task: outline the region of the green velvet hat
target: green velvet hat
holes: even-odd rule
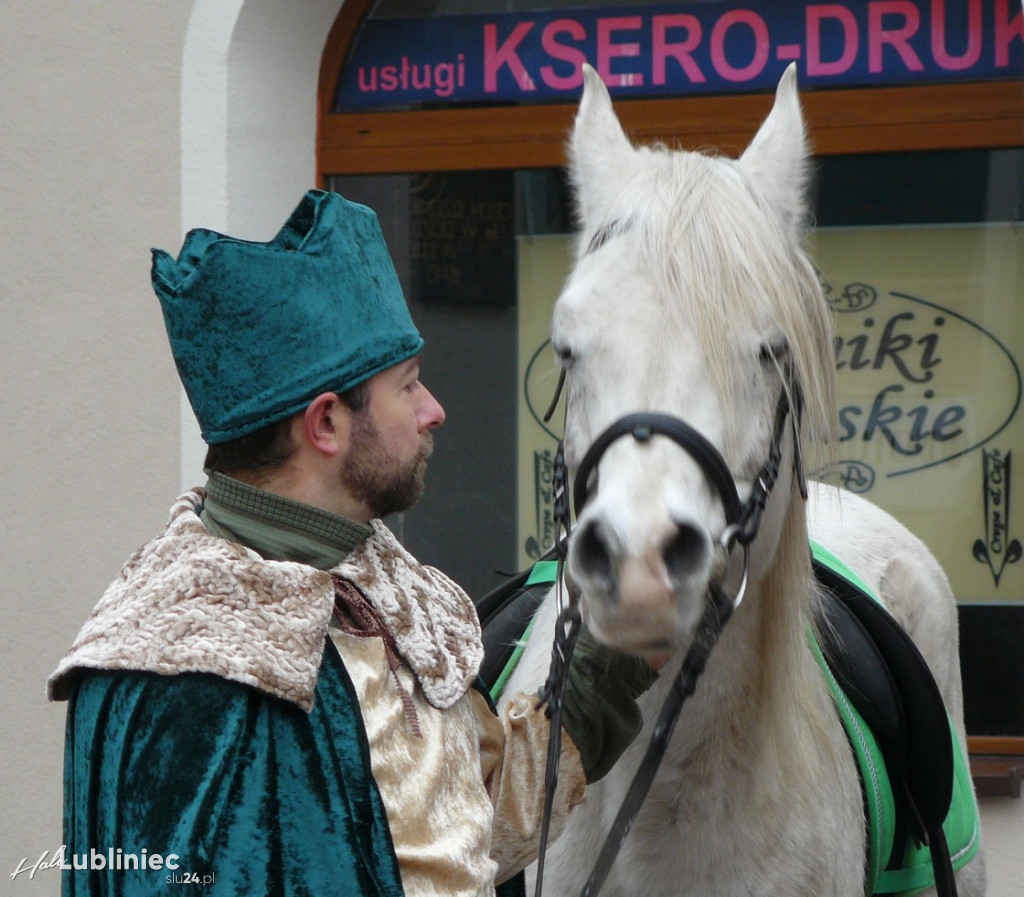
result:
[[[200,228],[188,233],[177,259],[162,250],[153,250],[152,283],[160,301],[175,363],[207,444],[217,444],[239,437],[298,412],[322,390],[343,391],[422,351],[423,341],[413,323],[375,213],[334,193],[312,190],[307,193],[277,236],[267,243],[245,241]]]

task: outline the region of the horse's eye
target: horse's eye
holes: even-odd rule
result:
[[[788,359],[789,353],[789,348],[788,343],[784,340],[780,340],[762,344],[759,351],[758,358],[759,362],[764,365],[769,365],[782,364]]]
[[[568,366],[574,359],[574,355],[571,349],[566,344],[552,342],[552,346],[555,353],[560,362],[564,366]]]

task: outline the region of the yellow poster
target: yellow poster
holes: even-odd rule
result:
[[[895,515],[928,544],[942,563],[960,602],[1021,600],[1024,587],[1021,541],[1024,537],[1024,497],[1013,494],[1014,455],[1024,466],[1024,423],[1020,411],[1022,388],[1020,360],[1024,358],[1024,232],[1011,224],[914,228],[838,229],[818,232],[812,250],[835,312],[839,415],[839,479]]]
[[[1024,597],[1024,498],[1014,492],[1014,454],[1024,466],[1021,360],[1024,356],[1024,232],[1010,224],[921,228],[865,228],[817,231],[811,249],[835,315],[839,407],[837,425],[839,465],[816,475],[839,481],[893,513],[929,545],[945,568],[960,602],[1019,601]],[[551,509],[551,468],[561,428],[561,408],[546,425],[540,420],[554,393],[558,369],[547,340],[551,310],[571,264],[571,237],[522,237],[518,243],[520,408],[519,413],[519,560],[525,566],[550,546],[555,533]]]
[[[542,420],[556,392],[559,368],[549,341],[551,312],[572,263],[573,244],[570,237],[563,235],[520,237],[517,242],[519,387],[518,432],[518,547],[520,568],[528,566],[552,546],[556,537],[553,509],[552,477],[555,452],[561,435],[564,411],[561,400],[547,424]]]

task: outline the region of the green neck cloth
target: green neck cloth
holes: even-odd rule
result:
[[[268,560],[291,561],[305,564],[321,569],[330,569],[338,564],[371,535],[372,527],[351,521],[327,511],[269,492],[220,473],[212,472],[206,486],[206,499],[200,513],[201,520],[212,534],[246,546]]]

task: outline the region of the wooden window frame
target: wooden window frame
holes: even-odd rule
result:
[[[319,172],[355,174],[502,168],[559,167],[565,162],[565,141],[576,110],[576,104],[337,114],[320,111]],[[814,154],[829,155],[945,149],[976,149],[1024,146],[1024,85],[1023,81],[805,92],[802,100]],[[626,132],[636,141],[658,140],[687,147],[713,146],[732,156],[746,146],[770,108],[772,97],[756,94],[652,100],[619,100],[615,106]]]
[[[318,103],[317,178],[322,187],[329,176],[462,170],[561,167],[565,162],[565,143],[576,109],[576,103],[399,111],[336,113],[332,111],[335,91],[345,59],[372,0],[347,0],[331,28],[321,62]],[[801,97],[813,152],[819,156],[947,149],[992,149],[1024,146],[1024,79],[944,85],[805,91]],[[687,98],[618,100],[615,108],[627,133],[637,141],[659,141],[691,148],[708,147],[736,156],[749,142],[773,103],[770,93]],[[1024,769],[1024,737],[968,738],[976,783],[990,781],[980,792],[1019,795]]]

